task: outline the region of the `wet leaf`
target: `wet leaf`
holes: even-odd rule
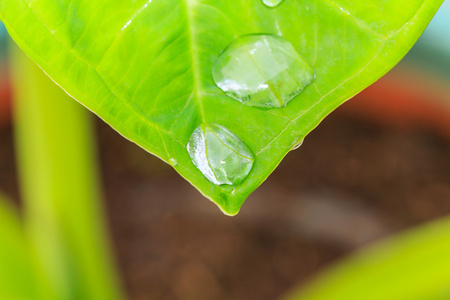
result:
[[[138,0],[132,1],[110,0],[2,0],[0,4],[0,16],[14,40],[43,68],[48,75],[72,96],[103,119],[124,136],[169,163],[175,161],[174,168],[206,196],[214,201],[226,214],[235,215],[245,200],[271,173],[286,154],[328,115],[331,111],[382,76],[400,60],[415,42],[442,2],[438,0],[387,1],[383,0],[285,0],[275,7],[268,7],[260,0]],[[289,42],[303,59],[314,69],[316,80],[282,108],[263,109],[246,105],[228,96],[215,84],[212,74],[213,67],[221,52],[236,39],[249,34],[279,35]],[[216,185],[205,177],[192,161],[187,149],[188,142],[195,129],[202,124],[217,124],[231,131],[253,152],[255,159],[252,170],[243,182],[231,189],[229,185]]]

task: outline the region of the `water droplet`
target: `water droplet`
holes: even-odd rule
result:
[[[169,161],[172,166],[176,166],[178,164],[176,159],[172,158],[169,160]]]
[[[282,1],[283,3],[283,0],[263,0],[263,3],[267,6],[271,7],[275,7],[279,5]]]
[[[292,99],[303,91],[305,87],[312,83],[315,77],[313,68],[303,59],[290,42],[281,37],[272,35],[247,35],[235,40],[221,53],[213,68],[213,77],[218,87],[222,89],[227,95],[247,105],[262,108],[278,108],[287,105]]]
[[[297,150],[298,149],[303,145],[304,141],[304,139],[300,140],[300,141],[295,143],[292,148],[291,151]]]
[[[223,126],[212,124],[203,124],[195,129],[187,145],[187,149],[195,166],[212,182],[217,185],[237,185],[244,181],[252,169],[254,161],[254,156],[250,149],[234,134]]]

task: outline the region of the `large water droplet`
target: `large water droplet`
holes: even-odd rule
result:
[[[238,185],[247,177],[253,166],[254,160],[254,156],[250,149],[234,134],[223,126],[212,124],[203,124],[195,129],[187,145],[187,149],[195,166],[212,182],[217,185]]]
[[[279,5],[283,0],[263,0],[263,3],[267,6],[271,7],[275,7]]]
[[[315,77],[313,68],[303,59],[290,42],[280,36],[266,35],[248,35],[237,39],[228,46],[220,55],[213,68],[213,77],[217,85],[229,96],[238,100],[245,104],[262,108],[277,108],[285,106],[307,86],[312,83]]]

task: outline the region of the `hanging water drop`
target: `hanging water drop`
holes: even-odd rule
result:
[[[229,96],[247,105],[262,108],[278,108],[283,107],[312,83],[315,77],[313,68],[303,59],[290,42],[281,37],[272,35],[247,35],[233,41],[219,56],[213,67],[213,77],[216,84],[221,89]]]
[[[223,126],[212,124],[202,124],[195,129],[187,145],[187,149],[194,164],[202,173],[206,177],[212,182],[217,185],[237,185],[243,182],[251,171],[254,161],[254,156],[250,149],[234,134]]]
[[[282,1],[283,3],[283,0],[262,0],[265,5],[269,7],[274,7],[278,6]]]

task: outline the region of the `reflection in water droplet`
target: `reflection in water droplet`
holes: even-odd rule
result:
[[[220,55],[213,68],[213,78],[216,83],[227,95],[240,101],[245,104],[262,108],[282,107],[303,91],[305,87],[312,83],[315,77],[313,68],[300,56],[291,43],[282,37],[270,35],[248,35],[237,39],[228,46]]]
[[[203,124],[196,128],[191,137],[187,146],[188,151],[195,166],[212,182],[217,185],[238,185],[247,177],[253,166],[254,160],[254,156],[250,149],[235,135],[223,126],[212,124]]]
[[[267,6],[271,7],[275,7],[279,5],[283,0],[263,0],[263,3]]]

